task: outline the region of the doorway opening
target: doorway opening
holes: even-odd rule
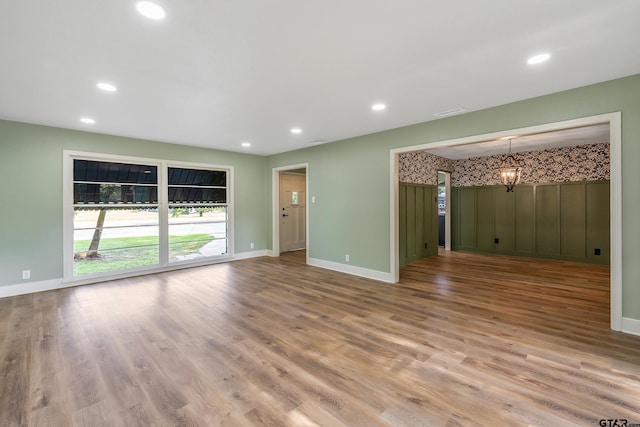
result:
[[[451,250],[451,210],[450,205],[451,195],[451,173],[447,171],[438,170],[438,245],[445,250]]]
[[[284,171],[279,173],[280,185],[279,208],[279,214],[280,228],[279,232],[280,244],[280,253],[307,249],[306,248],[306,170],[298,170],[294,171]]]
[[[308,164],[298,164],[273,169],[272,176],[272,213],[273,217],[272,236],[272,256],[278,256],[282,253],[294,251],[308,250],[308,212],[307,208]]]
[[[462,148],[483,142],[510,138],[517,134],[521,136],[547,133],[596,125],[608,124],[610,152],[610,302],[610,328],[617,331],[623,330],[622,303],[622,197],[621,112],[613,112],[600,115],[523,128],[506,130],[492,133],[441,141],[396,149],[390,151],[390,259],[390,278],[394,283],[399,281],[399,206],[399,183],[398,160],[399,154],[408,152],[458,146]]]

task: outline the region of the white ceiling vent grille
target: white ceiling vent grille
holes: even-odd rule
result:
[[[453,115],[462,113],[466,111],[464,108],[460,107],[457,107],[452,109],[433,114],[436,116],[439,117],[445,117]]]

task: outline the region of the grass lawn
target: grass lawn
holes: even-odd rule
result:
[[[122,270],[131,268],[159,264],[159,240],[157,236],[140,236],[138,237],[106,238],[101,239],[98,253],[100,258],[78,260],[74,261],[74,275],[84,275],[102,272]],[[208,234],[193,234],[191,235],[169,236],[170,246],[169,262],[177,261],[179,257],[198,253],[200,248],[215,238]],[[91,240],[80,240],[74,242],[74,253],[86,251],[90,244]]]

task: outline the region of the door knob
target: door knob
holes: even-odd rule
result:
[[[285,213],[284,214],[283,212],[282,217],[288,217],[289,215]]]

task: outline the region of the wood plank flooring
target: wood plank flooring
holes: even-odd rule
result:
[[[278,258],[260,258],[23,296],[0,299],[0,426],[406,426],[598,426],[601,419],[626,419],[628,424],[640,423],[640,338],[609,331],[609,268],[558,262],[451,252],[402,268],[400,284],[391,285],[304,265],[304,253],[290,253]]]

